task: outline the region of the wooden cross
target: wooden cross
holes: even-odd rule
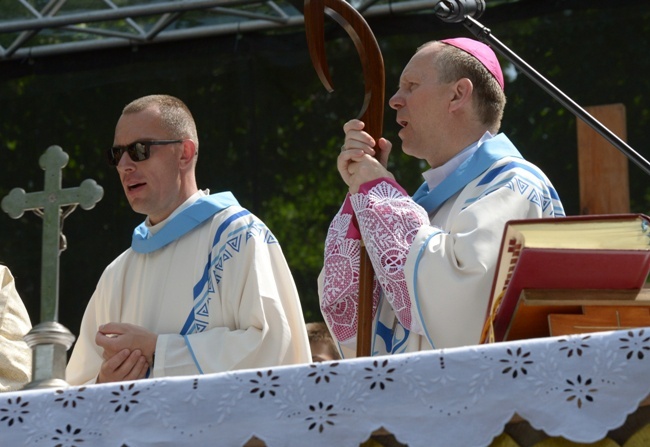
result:
[[[25,211],[32,211],[43,218],[42,258],[41,271],[41,321],[58,321],[59,254],[65,249],[65,239],[61,232],[63,220],[79,205],[84,209],[91,209],[103,197],[103,188],[93,180],[88,179],[82,182],[79,187],[62,189],[62,168],[68,164],[69,156],[58,146],[50,146],[40,158],[38,163],[45,172],[44,191],[27,193],[22,188],[14,188],[1,202],[2,209],[12,218],[17,219],[21,217]],[[63,211],[64,206],[70,207]]]
[[[580,214],[607,214],[630,213],[629,174],[628,170],[629,161],[625,155],[619,151],[601,135],[581,120],[576,120],[578,151],[578,170],[580,198]],[[627,138],[625,106],[620,103],[586,107],[585,110],[609,128],[624,142]]]

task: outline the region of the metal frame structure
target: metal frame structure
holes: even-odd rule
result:
[[[302,0],[62,0],[4,0],[12,3],[10,7],[5,4],[0,12],[0,61],[41,57],[81,51],[86,51],[202,37],[259,31],[279,30],[290,27],[303,26]],[[431,10],[442,0],[352,0],[351,5],[366,17]]]

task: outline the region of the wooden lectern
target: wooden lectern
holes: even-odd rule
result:
[[[628,161],[626,157],[586,124],[578,119],[577,126],[580,189],[580,204],[581,214],[597,214],[630,213],[628,169]],[[550,336],[562,335],[650,326],[650,289],[643,289],[639,291],[593,291],[580,298],[593,304],[581,305],[581,312],[573,315],[561,314],[550,314],[548,320]],[[626,112],[623,104],[611,104],[585,108],[588,112],[615,133],[620,138],[626,142]],[[558,292],[557,298],[562,299],[567,296]]]
[[[629,281],[624,289],[604,289],[600,286],[589,288],[591,274],[582,272],[581,288],[563,289],[540,289],[541,282],[561,284],[563,280],[554,280],[552,275],[561,275],[567,278],[579,269],[561,265],[565,260],[555,262],[547,261],[555,266],[545,268],[539,263],[523,274],[537,278],[528,281],[536,288],[525,288],[514,297],[505,296],[499,306],[509,308],[505,311],[499,310],[501,322],[496,312],[489,316],[484,331],[483,342],[512,340],[584,333],[650,326],[650,288],[645,288],[648,260],[641,257],[631,260],[624,266],[613,258],[601,253],[601,266],[595,261],[593,270],[594,284],[598,283],[606,271],[613,269],[638,270],[640,276],[634,280],[634,288]],[[580,205],[583,215],[628,215],[630,211],[627,158],[591,128],[578,120],[578,145],[580,188]],[[625,108],[621,103],[587,108],[588,112],[615,132],[621,139],[625,139]],[[516,259],[510,261],[511,265],[506,281],[507,285],[515,268]],[[647,250],[642,246],[640,251],[650,253],[650,238],[647,238]],[[494,290],[492,300],[497,298]]]
[[[577,290],[555,289],[531,289],[522,291],[518,305],[511,322],[506,339],[511,340],[556,336],[625,329],[650,326],[650,287],[639,290],[597,290],[581,289]]]

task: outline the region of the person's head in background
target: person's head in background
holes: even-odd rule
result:
[[[324,322],[312,322],[306,324],[307,331],[312,355],[312,362],[318,362],[334,360],[338,360],[341,358],[339,353],[337,350],[328,328]]]

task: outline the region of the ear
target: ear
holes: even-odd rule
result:
[[[196,145],[194,141],[190,139],[185,139],[183,142],[182,151],[180,159],[180,164],[184,167],[192,165],[196,154]]]
[[[449,111],[454,112],[460,109],[467,104],[468,104],[471,99],[473,91],[473,85],[471,81],[467,78],[461,78],[453,85],[452,90],[452,98],[449,104]]]

